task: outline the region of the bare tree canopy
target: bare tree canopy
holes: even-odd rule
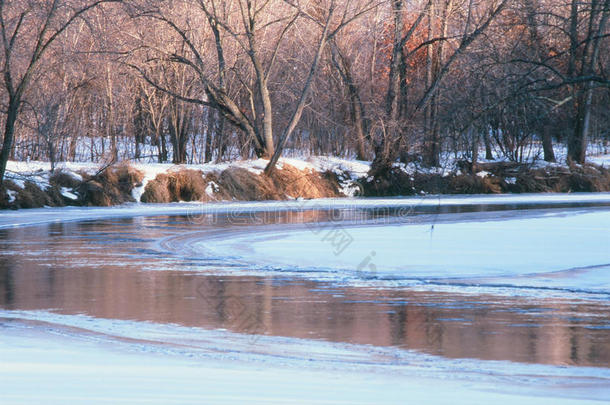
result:
[[[539,149],[545,160],[555,161],[554,145],[564,145],[570,162],[584,163],[589,142],[608,143],[610,0],[412,0],[170,0],[19,0],[0,0],[3,135],[0,156],[0,181],[9,159],[113,161],[130,158],[179,163],[219,161],[257,156],[269,160],[266,171],[270,175],[282,154],[330,154],[374,160],[380,164],[419,159],[424,165],[437,166],[446,154],[475,161],[482,146],[487,159],[497,156],[518,161]]]

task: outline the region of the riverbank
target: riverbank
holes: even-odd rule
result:
[[[288,200],[350,196],[358,192],[356,181],[370,169],[368,163],[323,157],[306,160],[282,159],[278,165],[278,169],[270,178],[262,173],[267,161],[262,159],[215,164],[195,165],[124,163],[101,167],[95,164],[66,162],[58,164],[53,172],[48,162],[9,162],[5,182],[6,189],[0,199],[0,208],[28,208],[68,206],[112,206],[132,202],[153,203],[190,202]]]
[[[313,157],[306,159],[282,159],[275,173],[270,178],[262,173],[268,161],[261,159],[218,164],[188,165],[129,163],[125,162],[108,166],[86,163],[65,162],[57,164],[53,171],[48,162],[9,162],[5,182],[5,190],[0,191],[0,208],[9,209],[71,206],[114,206],[132,202],[147,203],[242,201],[280,201],[361,196],[374,197],[449,194],[561,193],[610,191],[610,173],[607,156],[600,156],[587,165],[573,165],[539,162],[535,164],[522,164],[504,161],[484,162],[473,165],[466,162],[454,162],[445,168],[426,168],[413,163],[394,163],[382,164],[328,157]]]
[[[281,212],[294,212],[312,210],[330,211],[335,210],[376,210],[387,213],[390,208],[399,210],[398,215],[409,217],[421,211],[429,213],[444,213],[448,212],[471,211],[473,206],[485,206],[485,211],[500,211],[505,209],[526,208],[567,208],[577,206],[603,206],[610,205],[610,193],[541,193],[537,194],[463,195],[444,196],[436,195],[394,198],[335,198],[306,200],[209,202],[205,203],[190,202],[159,204],[147,203],[130,203],[108,207],[82,207],[74,206],[37,208],[25,210],[5,210],[0,215],[0,229],[32,226],[60,222],[67,222],[114,218],[159,216],[164,215],[185,215],[194,221],[205,222],[207,217],[213,218],[220,215],[237,218],[243,214],[260,215],[262,222],[267,217],[271,218]]]

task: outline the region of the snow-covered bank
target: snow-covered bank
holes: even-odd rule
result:
[[[247,160],[217,163],[181,165],[172,164],[125,162],[110,166],[97,165],[92,163],[60,162],[51,173],[51,163],[38,161],[24,162],[8,161],[6,177],[7,194],[0,196],[0,208],[30,208],[43,206],[82,205],[106,206],[119,204],[126,201],[163,203],[174,201],[193,201],[289,199],[301,196],[312,198],[352,195],[360,189],[354,184],[358,178],[365,176],[370,166],[368,162],[347,160],[333,157],[317,156],[306,160],[283,158],[277,164],[276,178],[272,177],[274,181],[261,174],[269,161],[263,159]],[[227,191],[218,178],[224,173],[234,172],[242,170],[241,181],[248,180],[250,184],[238,184],[238,189],[250,189],[250,196],[237,193],[230,183]],[[278,188],[277,193],[268,193],[265,199],[252,193],[253,189],[262,189],[265,184],[264,179],[274,188]],[[186,178],[179,179],[180,173],[187,174]],[[180,188],[189,189],[186,193],[180,193]],[[154,190],[167,187],[171,190]],[[243,179],[246,172],[248,179]],[[316,192],[315,188],[323,188]],[[321,185],[320,180],[327,184]]]
[[[501,361],[453,360],[403,350],[263,336],[254,341],[247,335],[178,326],[62,315],[43,312],[0,311],[0,401],[4,404],[126,403],[179,404],[388,404],[422,403],[431,404],[591,404],[610,399],[610,371],[602,368],[531,365]]]
[[[9,162],[6,175],[6,191],[0,195],[0,208],[27,208],[47,206],[78,205],[104,206],[121,204],[127,201],[163,203],[182,201],[223,201],[274,200],[331,197],[415,195],[556,192],[597,192],[610,191],[610,171],[607,167],[608,156],[600,155],[591,159],[597,165],[572,165],[542,162],[517,163],[504,160],[482,161],[474,165],[454,159],[441,167],[429,168],[415,162],[390,162],[389,166],[374,166],[369,162],[321,156],[314,156],[306,159],[284,158],[278,162],[276,174],[270,177],[261,175],[268,162],[264,159],[247,160],[218,163],[182,165],[150,163],[124,162],[108,167],[91,163],[59,162],[53,174],[49,162]]]

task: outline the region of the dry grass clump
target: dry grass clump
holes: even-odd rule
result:
[[[218,201],[228,200],[232,200],[233,198],[229,193],[226,188],[221,185],[220,177],[219,173],[212,172],[206,174],[204,180],[206,184],[206,192],[205,197],[207,200]],[[208,191],[211,191],[211,195],[208,194]]]
[[[511,191],[518,193],[527,192],[551,192],[555,190],[559,191],[563,189],[562,180],[566,177],[563,175],[555,175],[547,173],[544,169],[537,169],[533,170],[527,170],[521,171],[516,177],[516,182]]]
[[[449,193],[450,187],[450,178],[441,176],[441,175],[429,173],[414,173],[413,178],[413,186],[416,192],[424,191],[430,194],[445,194]]]
[[[281,170],[276,170],[271,178],[263,174],[256,174],[242,168],[229,168],[219,173],[209,173],[204,175],[201,171],[187,169],[161,174],[147,183],[140,201],[151,203],[165,203],[183,201],[238,200],[279,200],[289,198],[318,198],[339,196],[339,184],[335,174],[329,173],[320,174],[310,170],[302,171],[285,164]],[[112,206],[133,200],[131,193],[134,187],[139,185],[144,177],[141,172],[126,164],[113,167],[109,167],[94,176],[83,175],[83,181],[79,181],[69,174],[61,171],[51,176],[49,189],[43,191],[33,183],[28,183],[23,190],[7,182],[17,194],[15,200],[9,204],[9,196],[5,191],[0,198],[0,207],[16,206],[26,208],[48,205],[56,206],[75,203],[91,206]],[[70,201],[61,195],[62,186],[73,190],[80,196],[78,201]]]
[[[341,189],[340,179],[338,175],[332,171],[328,170],[320,174],[313,173],[321,177],[322,181],[323,181],[322,185],[323,189],[327,194],[323,197],[340,197],[345,195],[340,191]]]
[[[311,170],[306,170],[302,171],[290,165],[284,164],[282,170],[276,170],[272,176],[273,183],[278,193],[286,197],[297,198],[323,198],[340,196],[338,179],[335,174],[331,172],[327,172],[321,175]]]
[[[62,206],[66,205],[58,187],[52,184],[44,190],[35,183],[26,179],[23,189],[10,180],[5,180],[3,189],[0,193],[0,209],[13,208],[13,209],[24,208],[38,208],[46,206]],[[10,201],[8,191],[9,189],[14,198]]]
[[[165,174],[160,174],[155,177],[155,179],[148,182],[145,187],[144,192],[141,197],[141,202],[150,203],[167,203],[172,201],[172,197],[169,191],[168,182],[169,184],[169,176]]]
[[[213,172],[204,176],[201,171],[187,169],[179,171],[157,175],[155,179],[148,182],[141,198],[141,202],[154,203],[163,203],[183,201],[205,201],[225,199],[229,196],[224,189],[218,186],[209,188],[213,195],[208,195],[207,191],[211,181],[218,185],[218,177]]]
[[[501,176],[494,175],[481,177],[474,174],[453,174],[446,176],[434,173],[415,173],[411,175],[405,172],[399,167],[394,166],[391,162],[375,162],[367,175],[366,180],[362,182],[365,196],[403,196],[421,193],[432,194],[488,194],[506,192],[509,186]],[[504,166],[497,170],[505,170]]]
[[[463,174],[453,174],[446,176],[430,173],[416,173],[411,175],[389,162],[376,162],[371,168],[366,178],[361,182],[365,196],[386,196],[411,195],[422,192],[427,193],[460,194],[493,194],[505,192],[571,192],[610,191],[610,171],[602,167],[591,165],[574,165],[569,168],[559,166],[533,169],[521,164],[510,164],[503,162],[496,164],[485,164],[484,168],[492,174],[485,176],[479,176],[473,173]],[[229,168],[219,174],[211,173],[204,176],[201,172],[189,170],[160,175],[147,185],[142,201],[148,202],[198,201],[221,200],[277,200],[289,198],[319,198],[340,196],[339,183],[336,174],[327,172],[322,174],[309,170],[302,171],[292,166],[284,164],[283,168],[276,170],[270,178],[262,174],[256,174],[242,168]],[[208,194],[213,188],[213,195]],[[506,180],[514,177],[513,181]]]
[[[109,173],[112,173],[116,179],[116,184],[118,189],[125,194],[131,197],[131,193],[134,188],[141,186],[144,175],[142,172],[134,168],[127,164],[121,164]]]
[[[207,184],[204,179],[202,171],[188,170],[182,170],[169,176],[168,187],[169,191],[172,196],[172,201],[202,201],[207,200],[206,190]]]
[[[262,174],[256,174],[242,168],[229,168],[220,173],[218,180],[219,185],[234,199],[247,201],[278,200],[286,198],[282,193],[278,192],[274,182],[268,177]]]
[[[598,166],[586,164],[588,165],[573,165],[568,168],[562,167],[556,167],[542,168],[526,171],[519,173],[515,187],[510,191],[517,192],[591,192],[610,191],[610,170]]]
[[[81,184],[78,188],[77,191],[80,196],[80,199],[83,205],[92,206],[110,206],[121,203],[117,197],[116,189],[113,187],[105,188],[102,182],[92,179],[88,179]]]
[[[462,161],[460,169],[468,174],[452,174],[446,177],[436,174],[415,173],[411,176],[401,172],[400,168],[393,167],[390,161],[383,165],[378,163],[373,165],[367,176],[368,181],[363,181],[365,196],[384,196],[407,195],[420,192],[450,194],[484,194],[510,192],[515,193],[559,192],[591,192],[610,191],[610,170],[603,167],[590,164],[583,165],[559,166],[551,166],[540,168],[532,168],[522,163],[506,162],[480,163],[476,165],[476,170],[483,169],[492,174],[482,177],[472,173],[473,168]]]
[[[109,206],[134,201],[131,195],[133,188],[140,185],[144,176],[142,172],[126,164],[124,164],[114,167],[108,167],[100,173],[87,179],[76,188],[84,205],[95,206]]]
[[[239,200],[248,201],[279,200],[291,197],[316,198],[338,196],[338,183],[333,183],[331,176],[323,176],[310,171],[301,171],[291,166],[285,165],[282,170],[277,170],[271,178],[264,175],[254,173],[242,168],[229,168],[219,173],[209,173],[204,176],[201,171],[185,170],[159,175],[153,180],[147,183],[141,201],[162,203],[182,201]]]
[[[413,195],[416,190],[414,186],[414,178],[402,170],[398,167],[394,167],[391,161],[374,161],[367,175],[366,179],[362,182],[363,190],[365,196],[398,196]]]
[[[30,181],[25,181],[24,188],[17,191],[17,195],[15,203],[20,208],[37,208],[42,207],[48,205],[54,205],[52,200],[49,195],[34,183]]]
[[[448,189],[450,193],[455,194],[495,194],[503,192],[506,187],[506,183],[500,178],[493,176],[480,177],[476,175],[458,175],[449,177]]]
[[[15,195],[20,189],[12,180],[5,179],[3,183],[2,187],[0,187],[0,209],[14,208],[14,209],[18,208],[15,203],[17,202],[15,201],[10,202],[9,191],[10,191]]]
[[[62,195],[59,187],[52,184],[44,190],[47,196],[47,204],[45,205],[61,207],[69,204],[73,200],[68,199]]]
[[[568,181],[568,185],[571,191],[576,192],[580,191],[585,192],[593,192],[610,191],[610,170],[600,166],[592,165],[585,165],[583,166],[575,166],[571,167],[571,174]]]
[[[51,175],[49,179],[50,184],[55,185],[59,187],[64,187],[72,189],[76,188],[80,185],[82,181],[77,179],[69,173],[61,170],[57,170]]]

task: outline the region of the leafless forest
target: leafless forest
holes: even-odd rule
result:
[[[268,175],[282,153],[330,154],[386,162],[416,159],[429,166],[438,165],[447,154],[472,161],[501,156],[516,161],[537,157],[553,162],[553,145],[566,145],[568,161],[584,163],[588,143],[608,141],[610,88],[610,0],[76,0],[0,0],[2,86],[1,90],[3,141],[0,157],[0,182],[4,175],[7,160],[88,160],[106,162],[129,159],[181,163],[198,163],[256,156],[269,158]]]

